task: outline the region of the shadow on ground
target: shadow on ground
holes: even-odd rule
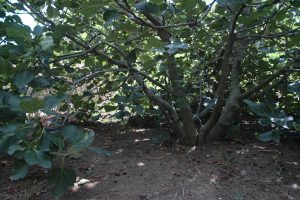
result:
[[[251,142],[246,144],[236,143],[216,143],[194,148],[177,145],[168,147],[151,144],[150,138],[161,133],[162,129],[134,129],[116,124],[106,124],[93,127],[96,133],[94,146],[103,147],[112,152],[112,157],[107,157],[86,151],[80,160],[70,160],[68,165],[76,169],[78,176],[75,186],[61,198],[63,199],[78,200],[210,200],[222,199],[227,200],[269,200],[300,199],[300,149],[272,144],[255,143]],[[9,182],[9,171],[11,167],[11,162],[6,156],[0,156],[1,166],[0,177],[0,199],[36,199],[47,200],[54,199],[51,195],[51,190],[47,185],[46,178],[50,173],[40,168],[33,168],[25,180],[14,182]]]

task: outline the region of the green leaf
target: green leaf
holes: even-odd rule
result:
[[[40,99],[36,98],[29,97],[29,98],[22,99],[20,102],[20,107],[21,111],[25,112],[26,113],[34,113],[38,111],[44,107],[44,101]]]
[[[25,149],[26,148],[18,144],[13,144],[11,145],[10,145],[8,149],[8,153],[9,155],[13,155],[16,151],[24,151]]]
[[[153,3],[144,1],[145,2],[142,2],[135,4],[136,9],[141,12],[143,13],[147,13],[151,14],[152,13],[154,14],[159,12],[159,10],[158,6]]]
[[[20,141],[22,140],[26,140],[30,138],[31,138],[31,137],[35,132],[40,131],[41,131],[41,127],[36,127],[34,128],[35,125],[29,122],[30,123],[24,123],[19,125],[16,130],[15,133],[16,138]]]
[[[37,156],[35,152],[36,151],[30,150],[26,150],[24,154],[24,159],[28,165],[34,165],[39,163],[38,157]]]
[[[96,15],[94,14],[98,13],[98,10],[104,6],[108,5],[107,4],[107,2],[103,0],[102,1],[96,0],[92,0],[88,2],[87,3],[81,4],[79,12],[88,17],[91,16]]]
[[[188,45],[184,43],[183,43],[175,42],[177,43],[173,43],[165,46],[168,50],[166,51],[171,55],[175,54],[184,49],[187,49],[188,47]]]
[[[62,138],[58,135],[55,135],[50,133],[46,135],[47,140],[53,144],[57,147],[62,149],[63,147],[64,149],[64,142]]]
[[[13,136],[19,125],[20,124],[9,124],[3,127],[0,127],[0,133],[3,133],[7,136]]]
[[[262,103],[256,103],[251,101],[247,99],[243,100],[243,102],[247,104],[252,112],[253,112],[257,115],[263,117],[268,117],[266,118],[270,117],[270,115],[267,111],[266,109],[266,105]]]
[[[59,16],[59,10],[55,8],[50,5],[48,5],[47,8],[47,15],[51,18]]]
[[[141,116],[145,115],[144,114],[144,107],[142,105],[138,105],[133,108],[136,113]]]
[[[12,26],[7,27],[6,31],[7,35],[20,41],[23,40],[31,39],[31,34],[30,36],[31,31],[30,27],[14,23]]]
[[[280,132],[276,130],[272,131],[270,131],[263,133],[257,135],[257,137],[260,141],[267,142],[274,141],[278,143],[280,142]]]
[[[2,10],[0,10],[0,18],[2,18],[6,17],[6,13]]]
[[[11,137],[9,136],[7,136],[3,135],[5,136],[0,136],[0,152],[7,152],[10,145]]]
[[[179,97],[181,98],[177,98],[176,101],[176,107],[180,109],[188,105],[189,105],[189,104],[188,100],[184,97]]]
[[[293,0],[292,2],[291,0],[291,5],[293,5],[295,7],[300,7],[300,0]]]
[[[267,142],[274,140],[273,139],[273,134],[272,133],[274,132],[270,131],[268,132],[266,132],[258,135],[257,137],[260,141]]]
[[[48,154],[45,152],[37,150],[26,150],[24,156],[24,158],[28,165],[33,165],[37,164],[45,168],[51,168],[52,164],[51,160]]]
[[[292,93],[296,93],[296,94],[300,95],[300,81],[296,82],[295,82],[288,85],[287,90]]]
[[[87,58],[86,58],[84,62],[85,67],[86,67],[90,68],[95,66],[95,59],[91,57]]]
[[[116,110],[117,108],[117,106],[108,105],[104,105],[104,109],[106,112],[110,112]]]
[[[113,24],[112,23],[113,21],[119,18],[119,14],[117,10],[113,9],[108,9],[110,10],[106,10],[103,15],[103,18],[106,24],[107,25]]]
[[[132,64],[136,62],[137,56],[136,50],[135,49],[133,50],[128,54],[126,59],[129,64]]]
[[[44,28],[42,26],[38,25],[36,25],[33,30],[33,34],[36,36],[40,36],[43,32]]]
[[[66,192],[69,188],[73,186],[76,180],[76,174],[74,170],[66,168],[56,168],[58,169],[54,169],[48,180],[50,185],[53,187],[53,195],[57,197],[61,196],[64,192]]]
[[[34,77],[36,78],[32,81],[30,86],[35,87],[40,87],[45,88],[51,85],[51,83],[49,79],[42,77]]]
[[[88,147],[88,151],[89,150],[96,153],[102,154],[106,156],[112,156],[111,152],[108,151],[102,148],[94,147]]]
[[[155,37],[150,37],[147,41],[147,42],[144,47],[146,51],[151,49],[154,48],[163,48],[165,46],[165,42],[163,42],[159,39]]]
[[[247,2],[247,0],[217,0],[217,2],[223,5],[231,6],[235,6],[243,4]]]
[[[3,78],[5,81],[6,79],[10,80],[13,75],[14,71],[14,69],[8,61],[1,58],[0,59],[0,78]]]
[[[265,126],[270,126],[272,122],[269,118],[263,118],[259,120],[259,124],[262,126],[267,127]]]
[[[54,46],[54,42],[52,36],[48,36],[46,37],[41,41],[39,43],[40,46],[43,51],[47,51],[48,50]]]
[[[37,164],[45,168],[50,168],[52,167],[52,163],[51,158],[48,153],[40,150],[36,150],[34,151],[38,159],[38,163]]]
[[[59,95],[54,95],[45,97],[45,99],[44,110],[49,111],[54,108],[67,99],[67,95],[63,94],[57,94]]]
[[[179,7],[185,10],[190,10],[194,8],[198,2],[198,0],[181,0],[183,1],[178,1],[180,2],[180,6]]]
[[[72,126],[68,126],[62,129],[61,132],[62,132],[65,139],[69,141],[73,144],[77,143],[84,138],[85,132],[80,129],[75,126],[71,125]]]
[[[29,83],[34,79],[35,75],[33,71],[27,70],[23,70],[19,72],[17,72],[14,76],[13,81],[17,88],[22,89]]]
[[[12,111],[20,111],[20,107],[19,106],[20,102],[20,98],[18,96],[10,95],[12,94],[7,94],[5,97],[3,103],[4,101],[4,105],[5,105]]]
[[[292,116],[289,116],[285,117],[271,117],[270,120],[276,124],[284,128],[289,129],[293,127],[291,127],[293,120],[294,122],[294,118]]]
[[[72,146],[74,148],[79,149],[77,150],[89,147],[92,143],[94,139],[94,135],[95,135],[94,131],[90,130],[86,132],[85,131],[84,137],[82,139]]]
[[[294,127],[296,131],[300,131],[300,124],[299,124],[295,122],[293,123],[293,127]]]
[[[12,176],[9,178],[13,181],[18,180],[24,178],[28,174],[29,166],[22,160],[18,160],[14,163],[12,173]]]
[[[7,92],[1,91],[0,91],[0,106],[3,106],[4,105],[4,101],[6,93]]]

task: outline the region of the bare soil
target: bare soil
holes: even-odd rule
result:
[[[94,147],[104,147],[112,153],[111,158],[91,152],[85,152],[82,158],[68,161],[68,166],[76,169],[78,177],[75,186],[62,197],[62,199],[79,200],[222,200],[300,200],[300,147],[293,145],[281,145],[261,143],[256,141],[213,143],[194,148],[180,145],[166,146],[152,144],[150,138],[158,135],[164,130],[158,129],[129,128],[118,124],[105,124],[92,127],[96,133]],[[51,195],[51,189],[47,184],[47,177],[51,173],[38,167],[31,169],[30,173],[24,180],[12,182],[8,179],[13,161],[7,157],[0,154],[0,199],[6,200],[10,199],[25,200],[47,200],[54,199]]]

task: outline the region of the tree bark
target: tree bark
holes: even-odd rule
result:
[[[178,69],[178,68],[174,55],[167,55],[167,66],[169,74],[169,78],[172,86],[172,90],[174,95],[175,100],[179,99],[183,99],[184,105],[180,105],[177,109],[178,114],[182,125],[183,127],[183,139],[181,142],[188,145],[195,145],[196,143],[197,129],[194,123],[192,111],[184,90],[181,83],[182,81],[179,74]],[[157,33],[161,40],[165,42],[171,42],[171,35],[167,29],[162,28],[157,30]],[[162,26],[163,24],[158,18],[150,14],[145,14],[146,18],[152,23],[157,26]],[[179,121],[174,122],[178,123]],[[176,126],[178,126],[177,123]]]
[[[227,41],[225,48],[221,70],[221,76],[219,84],[216,92],[217,94],[217,101],[213,111],[210,117],[206,123],[202,126],[200,130],[200,134],[198,138],[198,143],[205,143],[208,135],[212,132],[211,131],[218,121],[224,105],[224,96],[228,86],[227,85],[227,81],[228,77],[230,74],[231,56],[234,46],[236,38],[235,29],[238,18],[245,7],[245,5],[242,5],[238,11],[232,15],[231,24]]]
[[[246,48],[248,44],[248,40],[240,40],[236,42],[233,48],[232,55],[232,64],[230,78],[230,88],[229,86],[230,91],[229,96],[217,122],[213,128],[208,136],[208,141],[214,140],[224,140],[226,135],[227,135],[227,131],[231,124],[234,119],[240,114],[241,104],[240,78],[241,64],[243,60],[243,55]]]

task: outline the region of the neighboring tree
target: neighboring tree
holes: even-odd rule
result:
[[[92,132],[85,132],[73,127],[62,128],[72,117],[87,119],[98,118],[102,111],[115,111],[114,116],[121,118],[133,112],[142,115],[153,112],[163,115],[173,134],[182,143],[189,145],[201,144],[208,141],[225,139],[231,127],[238,124],[243,102],[247,103],[254,112],[264,119],[265,125],[275,124],[293,131],[299,131],[299,125],[296,121],[299,116],[299,87],[300,0],[214,0],[209,3],[199,0],[156,0],[144,1],[122,0],[96,0],[34,1],[18,0],[15,4],[7,0],[0,0],[0,37],[1,41],[0,58],[0,98],[1,114],[6,113],[0,122],[1,127],[0,146],[11,155],[26,159],[18,166],[23,170],[12,179],[23,178],[29,164],[39,164],[45,167],[51,167],[46,157],[60,155],[64,158],[77,153],[91,144]],[[19,16],[24,12],[30,14],[39,24],[32,30],[23,24]],[[81,150],[61,152],[65,140],[70,142],[75,146],[80,141],[88,140],[83,145],[76,146]],[[276,112],[268,105],[274,100],[280,103]],[[23,138],[26,128],[31,122],[30,138]],[[52,132],[62,131],[63,137],[58,136],[53,138]],[[74,177],[71,171],[65,170],[61,175]],[[270,103],[256,104],[249,100],[266,101]],[[71,184],[62,182],[64,189]],[[41,142],[41,138],[46,138],[49,143]],[[41,112],[48,117],[39,118]],[[31,142],[23,145],[24,139]],[[37,131],[32,134],[32,126]],[[267,112],[264,108],[268,107],[271,111]],[[287,114],[280,111],[286,109]],[[57,125],[53,118],[58,119]],[[57,177],[53,180],[62,180]]]

